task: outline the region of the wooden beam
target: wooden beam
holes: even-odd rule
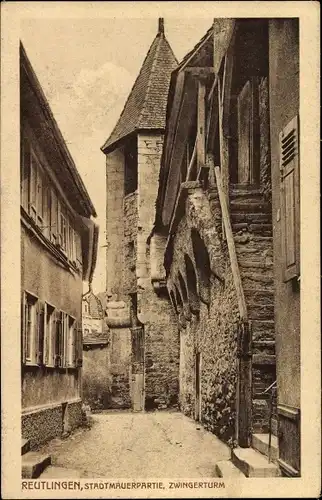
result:
[[[206,118],[205,99],[206,91],[205,84],[199,80],[198,85],[198,95],[197,118],[197,137],[196,141],[197,147],[197,171],[198,173],[205,163],[205,148],[206,126]]]
[[[194,164],[196,160],[197,150],[197,139],[196,139],[192,155],[192,157],[191,157],[187,172],[186,180],[189,181],[190,179],[191,173],[193,169]]]
[[[207,77],[214,74],[214,69],[211,65],[211,67],[190,67],[185,69],[184,72],[190,75],[190,76],[203,77]]]
[[[208,100],[209,103],[213,97],[214,91],[216,87],[218,79],[218,75],[216,72],[215,77],[210,90],[208,96],[207,100]]]
[[[243,321],[247,319],[247,310],[245,298],[240,274],[235,245],[231,224],[230,219],[226,196],[224,192],[220,166],[215,166],[215,173],[218,192],[221,208],[223,221],[225,229],[228,249],[234,284],[236,291],[239,310],[240,317]]]
[[[221,175],[223,188],[223,192],[226,199],[226,202],[228,205],[229,174],[229,152],[228,141],[223,132],[223,112],[222,91],[222,87],[221,82],[219,77],[218,80],[218,105],[219,127],[219,131],[220,153],[220,161]],[[223,225],[223,239],[225,239],[225,229]]]
[[[169,158],[171,151],[169,151],[169,146],[172,147],[174,135],[175,135],[178,115],[179,114],[182,103],[184,89],[185,79],[185,75],[183,72],[179,72],[177,78],[175,89],[175,94],[173,100],[168,127],[168,133],[167,148],[165,152],[165,156],[166,158],[165,163],[168,164]]]
[[[223,132],[226,137],[230,136],[229,125],[230,110],[231,88],[232,83],[233,63],[233,52],[231,46],[226,53],[225,58],[224,68],[223,83],[222,96],[223,108]]]

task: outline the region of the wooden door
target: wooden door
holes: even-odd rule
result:
[[[139,412],[144,410],[144,331],[142,327],[137,327],[131,329],[132,335],[132,407],[133,411]]]
[[[195,358],[195,419],[196,421],[200,421],[201,415],[201,409],[200,411],[201,405],[201,359],[200,354],[201,353],[197,352]]]

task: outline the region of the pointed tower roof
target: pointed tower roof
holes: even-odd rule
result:
[[[129,95],[119,119],[110,136],[101,149],[106,153],[115,148],[117,142],[136,130],[143,129],[165,129],[165,124],[167,100],[171,73],[177,66],[178,62],[164,34],[164,23],[163,18],[159,18],[158,32],[149,50],[136,80]]]

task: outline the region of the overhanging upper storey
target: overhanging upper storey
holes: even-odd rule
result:
[[[267,20],[257,19],[215,19],[213,25],[192,51],[186,56],[176,70],[172,73],[168,101],[164,147],[161,165],[160,182],[157,203],[156,227],[170,228],[180,191],[181,184],[188,181],[202,180],[207,178],[209,164],[214,163],[221,167],[224,187],[228,185],[230,176],[233,182],[248,183],[256,183],[256,159],[245,145],[246,137],[242,137],[242,130],[247,135],[249,128],[256,125],[256,118],[249,120],[256,107],[256,97],[253,92],[255,79],[262,76],[267,76]],[[240,153],[238,159],[238,149],[242,144],[244,153]]]

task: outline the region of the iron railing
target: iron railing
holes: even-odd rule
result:
[[[268,454],[268,460],[270,463],[271,459],[271,452],[272,430],[272,425],[273,409],[277,404],[277,381],[275,380],[272,384],[263,391],[260,395],[264,395],[269,394],[269,433]]]

